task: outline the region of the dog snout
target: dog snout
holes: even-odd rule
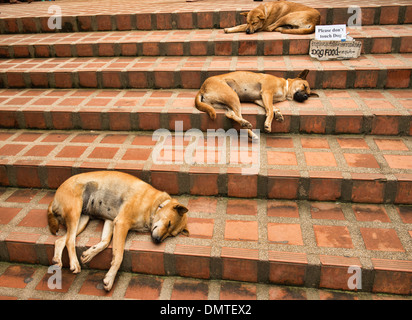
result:
[[[151,231],[151,235],[152,239],[155,243],[160,243],[161,241],[161,237],[158,232],[158,230],[155,230],[159,227],[157,226],[159,225],[155,224],[152,229]]]
[[[161,243],[161,239],[162,240],[160,236],[153,236],[152,234],[152,238],[153,242],[158,243],[156,244]]]
[[[300,91],[296,91],[298,92],[295,92],[294,96],[294,100],[298,102],[302,102],[308,99],[308,94],[306,92]]]
[[[247,34],[253,34],[254,33],[253,30],[252,30],[249,28],[247,28],[246,31]]]

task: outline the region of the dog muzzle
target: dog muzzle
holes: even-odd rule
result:
[[[295,93],[293,97],[294,100],[298,102],[303,102],[308,99],[308,94],[306,92],[302,91],[299,91],[295,92]]]

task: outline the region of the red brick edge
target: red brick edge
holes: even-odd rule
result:
[[[210,246],[176,245],[172,253],[165,252],[165,244],[156,245],[149,241],[132,241],[131,245],[124,251],[124,258],[121,270],[146,274],[189,277],[201,279],[218,279],[277,284],[365,292],[386,293],[408,295],[412,294],[412,261],[377,259],[371,258],[372,268],[361,264],[359,258],[321,255],[317,256],[303,253],[267,251],[268,259],[259,259],[259,249],[244,249],[223,247],[219,256],[212,256]],[[50,236],[44,241],[39,241],[41,235],[12,232],[4,239],[0,240],[0,259],[4,261],[50,265],[53,256],[55,236]],[[92,260],[86,268],[109,270],[112,251],[110,246]],[[63,255],[63,266],[67,269],[69,263],[66,250]],[[85,247],[77,247],[78,254],[94,244],[91,240]]]

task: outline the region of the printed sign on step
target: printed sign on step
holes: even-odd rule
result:
[[[342,24],[343,25],[326,25],[316,26],[315,29],[315,38],[316,40],[327,41],[345,41],[346,39],[346,25]]]

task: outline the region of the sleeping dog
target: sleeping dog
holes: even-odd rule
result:
[[[271,132],[273,117],[278,121],[283,121],[283,117],[279,109],[277,109],[272,103],[288,100],[294,100],[298,102],[304,102],[310,96],[318,96],[316,93],[312,92],[306,79],[309,70],[304,70],[295,79],[284,79],[272,75],[245,71],[240,71],[209,77],[202,85],[195,99],[195,105],[198,110],[206,112],[212,120],[216,119],[216,112],[214,107],[227,107],[226,116],[231,119],[240,124],[241,127],[248,129],[248,134],[250,138],[255,139],[258,137],[250,130],[253,126],[241,116],[241,102],[252,102],[265,108],[266,112],[266,120],[264,126],[265,132]]]
[[[48,225],[52,234],[56,234],[60,224],[66,225],[67,233],[56,241],[53,263],[62,266],[62,253],[65,246],[67,247],[70,261],[70,270],[77,274],[81,270],[75,249],[75,237],[84,230],[91,216],[105,220],[101,242],[85,251],[81,257],[82,263],[87,263],[96,255],[108,246],[113,236],[113,256],[110,269],[103,280],[104,287],[108,292],[112,288],[115,277],[123,259],[123,253],[126,237],[129,230],[150,231],[154,242],[160,242],[170,236],[175,236],[181,233],[185,235],[189,234],[187,227],[187,208],[179,203],[165,192],[158,191],[150,185],[131,175],[124,173],[112,171],[100,171],[79,174],[69,178],[58,188],[53,199],[48,208]]]

